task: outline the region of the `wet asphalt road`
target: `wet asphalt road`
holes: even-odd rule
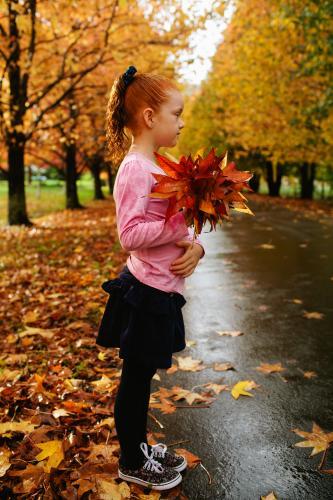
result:
[[[311,432],[313,420],[327,432],[333,432],[333,280],[333,221],[327,218],[323,221],[307,219],[302,215],[279,206],[268,207],[249,201],[248,205],[256,215],[252,216],[233,212],[233,223],[201,236],[207,253],[193,274],[187,279],[184,295],[187,301],[183,309],[187,339],[195,340],[197,344],[182,351],[178,355],[202,359],[207,368],[199,372],[180,371],[169,375],[163,370],[158,370],[162,382],[152,380],[152,391],[157,390],[159,385],[170,388],[175,384],[190,390],[193,386],[210,382],[232,385],[240,380],[253,380],[262,387],[252,390],[253,397],[240,396],[238,400],[233,399],[230,392],[222,391],[208,409],[178,409],[173,415],[163,415],[157,410],[152,411],[165,426],[166,444],[185,439],[189,441],[182,446],[199,456],[212,478],[212,484],[208,485],[208,476],[201,467],[186,471],[183,477],[183,490],[191,500],[208,499],[253,500],[274,491],[278,499],[291,500],[333,500],[333,476],[316,471],[323,453],[309,458],[312,448],[299,448],[292,445],[305,439],[291,431],[296,428]],[[266,375],[254,369],[262,363],[280,363],[287,369],[281,373],[285,380],[277,373]],[[222,372],[213,371],[214,362],[231,362],[236,369]],[[234,337],[218,336],[216,330],[241,330],[245,335]],[[323,313],[322,319],[305,319],[303,311]],[[302,371],[315,371],[318,377],[309,379],[304,377]],[[329,453],[326,468],[333,468],[333,448]],[[155,433],[161,430],[149,417],[148,425]],[[264,243],[274,245],[272,249],[257,248]],[[292,299],[299,299],[303,303],[293,303]]]

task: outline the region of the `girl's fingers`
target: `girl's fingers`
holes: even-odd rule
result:
[[[194,263],[194,262],[191,257],[191,259],[188,259],[184,262],[180,264],[175,264],[170,267],[171,270],[176,271],[186,271],[187,268],[189,268],[193,267]]]
[[[195,267],[192,263],[191,265],[187,266],[183,269],[182,270],[175,273],[176,274],[187,275],[188,271],[191,275],[194,270],[196,266]]]
[[[179,269],[184,268],[190,264],[191,260],[188,256],[185,260],[176,264],[172,264],[171,267],[175,269]]]
[[[194,269],[191,270],[191,271],[183,275],[184,278],[190,276],[192,273],[193,275]]]

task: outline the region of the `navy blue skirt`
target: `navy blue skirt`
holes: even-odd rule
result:
[[[172,364],[172,353],[182,351],[186,346],[184,321],[181,309],[186,302],[184,296],[177,292],[166,292],[140,282],[129,270],[126,264],[116,279],[106,281],[101,285],[103,289],[109,296],[98,330],[96,341],[98,345],[105,347],[119,347],[119,357],[123,359],[133,357],[158,368],[170,368]]]

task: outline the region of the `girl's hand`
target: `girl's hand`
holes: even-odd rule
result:
[[[203,253],[203,249],[199,243],[193,242],[186,240],[182,240],[178,242],[175,245],[187,248],[183,255],[172,262],[170,266],[170,270],[177,275],[182,275],[183,278],[190,276],[194,271]]]

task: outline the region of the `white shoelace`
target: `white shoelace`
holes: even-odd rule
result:
[[[164,467],[158,461],[153,459],[154,453],[153,449],[150,456],[149,457],[147,443],[143,442],[140,442],[140,447],[142,451],[147,459],[143,467],[154,472],[158,472],[160,473],[164,471]]]
[[[154,452],[154,456],[159,456],[164,458],[166,450],[167,450],[167,446],[163,443],[157,443],[156,445],[152,445],[152,448]]]

